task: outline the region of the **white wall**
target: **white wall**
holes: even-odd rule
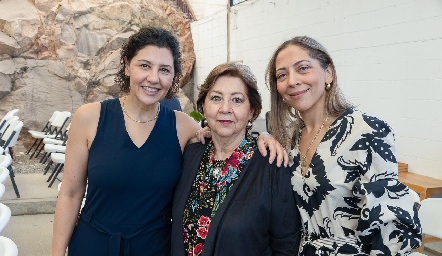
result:
[[[265,69],[268,61],[275,48],[285,40],[297,35],[307,35],[315,38],[327,47],[336,64],[340,85],[347,97],[363,111],[383,119],[389,123],[395,131],[399,155],[398,160],[409,164],[410,171],[442,179],[442,0],[373,0],[367,1],[357,0],[280,0],[276,1],[260,0],[251,0],[233,7],[231,14],[231,60],[240,60],[251,67],[258,79],[259,86],[263,99],[263,114],[269,109],[269,93],[264,82]],[[226,39],[226,11],[221,11],[217,15],[192,23],[192,30],[196,55],[195,84],[200,85],[213,67],[227,60]]]

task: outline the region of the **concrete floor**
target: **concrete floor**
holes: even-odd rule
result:
[[[53,224],[53,214],[39,214],[37,215],[30,215],[12,216],[9,222],[1,235],[9,238],[15,242],[18,248],[19,256],[46,256],[50,255],[51,251],[52,228]]]

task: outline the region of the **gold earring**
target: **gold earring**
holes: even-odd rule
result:
[[[328,91],[331,89],[331,83],[327,84],[326,84],[325,88],[327,92]]]

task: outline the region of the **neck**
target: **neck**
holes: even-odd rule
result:
[[[245,135],[245,132],[240,134],[242,135],[240,136],[236,136],[232,138],[229,138],[221,137],[214,133],[212,133],[212,139],[215,150],[215,154],[214,155],[216,160],[223,160],[230,157],[234,150],[239,147],[239,146],[243,140]]]
[[[159,105],[158,101],[152,104],[148,105],[147,105],[139,101],[138,98],[129,94],[121,99],[121,101],[124,101],[124,107],[126,111],[131,117],[136,119],[139,120],[149,120],[155,117],[158,111]]]

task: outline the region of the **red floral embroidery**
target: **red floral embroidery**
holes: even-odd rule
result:
[[[240,161],[238,160],[243,158],[242,157],[244,154],[242,152],[238,152],[237,151],[233,152],[231,156],[228,161],[228,162],[234,169],[238,168]]]
[[[203,182],[199,182],[200,188],[200,195],[202,195],[207,185],[207,184]]]
[[[184,227],[183,232],[184,243],[187,243],[188,241],[189,235],[187,229],[186,230]]]
[[[208,233],[208,229],[205,227],[201,227],[197,229],[197,233],[198,237],[203,238],[201,239],[205,239]]]
[[[208,226],[210,222],[210,218],[205,216],[201,216],[198,222],[198,225],[201,226],[206,227]]]
[[[193,255],[200,255],[201,251],[202,253],[203,246],[200,242],[199,244],[197,244],[193,250]]]

